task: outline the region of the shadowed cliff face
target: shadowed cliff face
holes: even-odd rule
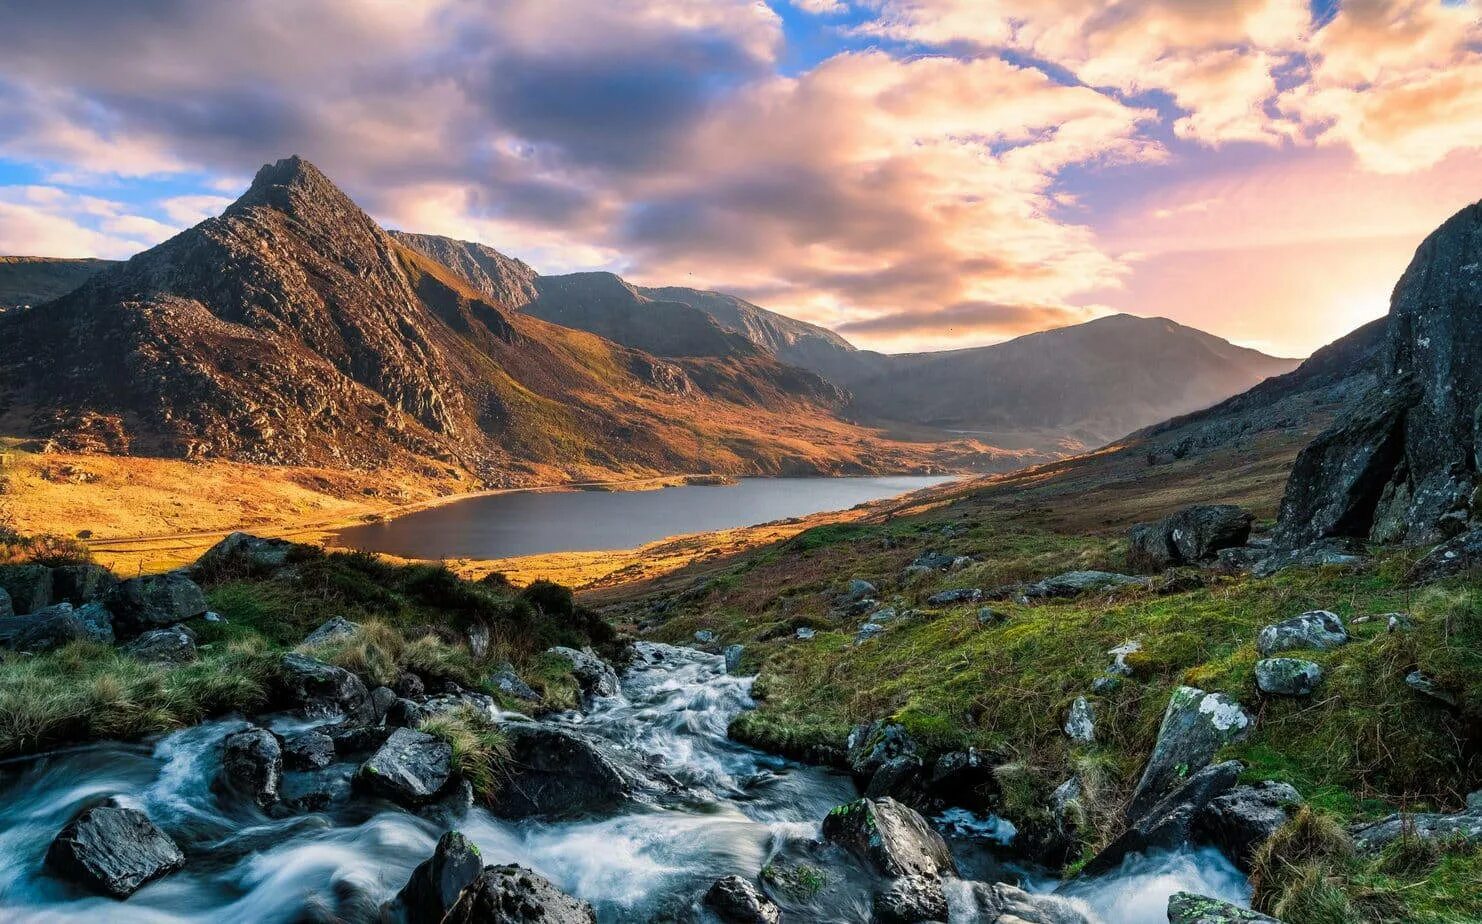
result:
[[[1378,381],[1357,406],[1303,451],[1297,461],[1282,504],[1280,532],[1288,544],[1296,545],[1328,536],[1364,536],[1380,541],[1430,542],[1465,530],[1472,519],[1472,498],[1478,475],[1477,429],[1482,403],[1482,328],[1476,321],[1482,306],[1482,205],[1471,205],[1452,217],[1423,242],[1393,292]]]
[[[114,264],[114,261],[88,258],[76,259],[48,257],[0,256],[0,309],[40,304],[62,296],[76,288],[92,275]]]

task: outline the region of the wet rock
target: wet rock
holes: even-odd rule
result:
[[[206,579],[216,580],[233,576],[255,576],[269,573],[285,565],[294,547],[294,543],[281,539],[257,537],[244,532],[234,532],[203,553],[191,567],[191,572]]]
[[[52,586],[52,600],[56,602],[68,602],[78,607],[100,598],[119,581],[106,567],[92,563],[82,563],[51,568]]]
[[[282,749],[284,767],[293,770],[313,770],[322,769],[334,762],[336,751],[333,739],[322,731],[311,729],[288,738],[283,742]]]
[[[278,801],[283,770],[283,755],[278,738],[267,728],[253,727],[230,734],[223,740],[223,756],[219,780],[223,789],[248,799],[265,808]]]
[[[349,720],[363,724],[375,721],[375,709],[368,690],[358,676],[346,670],[302,654],[290,653],[282,657],[280,674],[287,698],[305,718],[317,718],[342,714]]]
[[[741,659],[744,652],[744,646],[740,644],[733,644],[726,647],[723,653],[726,671],[728,674],[735,675],[740,673],[740,669]]]
[[[872,901],[874,920],[878,924],[916,924],[920,922],[939,922],[948,920],[948,903],[940,880],[934,877],[908,876],[894,881],[885,889],[875,894]]]
[[[21,616],[0,617],[0,644],[17,651],[40,653],[53,650],[74,641],[90,639],[88,628],[77,615],[70,604],[61,603]]]
[[[932,606],[949,606],[976,602],[982,598],[982,590],[978,588],[958,588],[939,592],[927,597],[926,604]]]
[[[1283,924],[1278,919],[1216,899],[1187,892],[1175,892],[1169,899],[1167,912],[1169,924]]]
[[[1130,587],[1150,587],[1148,579],[1109,572],[1090,570],[1080,570],[1057,575],[1029,585],[1022,590],[1025,597],[1032,600],[1073,597],[1087,593],[1122,589]]]
[[[126,898],[145,884],[183,867],[186,859],[178,846],[143,813],[133,809],[104,805],[87,810],[62,829],[48,849],[46,856],[47,866],[65,878],[119,899]]]
[[[1127,829],[1084,867],[1084,874],[1094,876],[1116,869],[1128,856],[1161,849],[1168,850],[1181,849],[1194,840],[1197,819],[1212,800],[1229,792],[1235,785],[1244,766],[1237,761],[1228,761],[1198,770],[1174,790],[1146,811],[1132,820]]]
[[[13,614],[24,615],[33,613],[51,606],[53,602],[53,582],[52,569],[40,564],[0,565],[0,587],[8,594]]]
[[[589,904],[563,893],[542,876],[517,865],[485,867],[468,887],[464,889],[453,906],[440,924],[596,924],[596,915]]]
[[[493,806],[496,814],[509,818],[540,817],[563,817],[601,811],[623,803],[631,794],[630,781],[618,762],[598,743],[568,730],[538,724],[512,723],[504,726],[510,749],[509,771]]]
[[[200,587],[181,572],[171,572],[160,575],[135,578],[120,582],[105,595],[103,603],[113,615],[115,631],[126,637],[138,634],[149,629],[165,627],[205,615],[208,609],[207,601]]]
[[[1428,841],[1477,843],[1482,843],[1482,790],[1469,795],[1466,810],[1456,813],[1399,813],[1370,824],[1358,826],[1351,830],[1356,847],[1366,853],[1376,853],[1400,838],[1417,838]]]
[[[280,788],[280,801],[268,811],[274,817],[287,817],[297,813],[326,811],[331,807],[349,801],[353,794],[352,776],[356,768],[353,764],[343,763],[312,771],[285,771]]]
[[[1195,563],[1211,559],[1221,550],[1246,545],[1254,516],[1234,505],[1199,505],[1186,508],[1156,523],[1144,523],[1134,526],[1129,533],[1128,564],[1136,570],[1160,571],[1173,566]]]
[[[865,797],[871,799],[890,797],[908,805],[921,806],[926,800],[925,768],[922,761],[914,756],[901,756],[886,762],[871,778],[863,793]]]
[[[1349,640],[1349,636],[1341,618],[1337,614],[1323,610],[1315,610],[1265,627],[1260,632],[1257,641],[1258,651],[1264,656],[1283,651],[1306,649],[1326,650],[1346,644]]]
[[[371,691],[370,696],[374,717],[373,721],[379,722],[384,718],[389,708],[398,698],[394,691],[388,687],[380,686]]]
[[[444,789],[451,773],[451,746],[445,741],[425,733],[407,728],[396,728],[374,755],[362,765],[356,775],[356,782],[368,790],[405,805],[413,805],[431,800]]]
[[[1255,676],[1258,689],[1264,693],[1291,696],[1305,696],[1311,694],[1321,681],[1323,674],[1321,667],[1313,662],[1301,659],[1285,658],[1270,658],[1259,660],[1255,666]]]
[[[608,697],[618,695],[621,691],[618,677],[613,667],[597,656],[590,648],[578,650],[567,647],[553,647],[547,653],[558,655],[571,663],[573,674],[585,695],[599,697]]]
[[[395,728],[382,725],[372,725],[348,719],[332,725],[321,726],[319,730],[328,736],[334,744],[338,756],[342,759],[354,755],[362,755],[379,749],[389,738]]]
[[[186,627],[177,625],[169,628],[149,630],[124,647],[125,651],[138,659],[158,663],[187,663],[199,659],[195,634]]]
[[[303,639],[302,646],[313,647],[345,640],[351,638],[356,635],[360,628],[359,624],[339,616],[335,616],[324,622]]]
[[[840,845],[883,876],[893,879],[915,876],[930,879],[956,874],[956,864],[945,842],[920,814],[890,798],[876,800],[862,799],[836,807],[824,819],[822,830],[825,840]]]
[[[1148,812],[1160,800],[1182,784],[1187,777],[1207,766],[1215,753],[1231,742],[1242,739],[1249,731],[1253,721],[1238,702],[1220,693],[1207,693],[1196,688],[1182,686],[1175,689],[1165,710],[1155,747],[1131,800],[1127,814],[1128,820],[1135,820]]]
[[[999,791],[994,772],[996,762],[988,755],[975,748],[945,753],[935,759],[926,778],[928,794],[943,803],[981,811],[987,809],[996,799]]]
[[[490,678],[490,684],[506,695],[521,700],[529,702],[540,702],[543,697],[521,679],[510,664],[505,663]]]
[[[441,836],[431,856],[416,867],[405,885],[388,907],[393,917],[399,915],[410,924],[438,924],[457,902],[459,896],[481,873],[483,865],[479,849],[458,831],[448,831]]]
[[[393,689],[399,697],[416,700],[425,695],[425,686],[421,677],[414,673],[407,672],[401,675],[394,684]]]
[[[1072,703],[1063,727],[1066,735],[1074,742],[1084,744],[1092,744],[1095,740],[1095,719],[1093,707],[1086,697],[1077,697]]]
[[[1068,854],[1086,823],[1086,815],[1084,803],[1084,788],[1079,777],[1073,776],[1062,783],[1052,792],[1049,804],[1049,809],[1053,832],[1058,841],[1059,852]]]
[[[409,699],[399,698],[388,707],[384,723],[389,727],[415,727],[430,715],[421,705]]]
[[[717,880],[706,892],[703,901],[725,924],[778,924],[781,919],[780,909],[752,883],[739,876],[731,875]]]
[[[868,780],[888,761],[905,756],[917,756],[919,748],[902,725],[879,720],[871,724],[854,726],[846,740],[847,760],[849,768],[856,778],[862,781]]]
[[[1248,873],[1254,852],[1288,820],[1293,810],[1303,802],[1299,793],[1290,785],[1273,781],[1264,781],[1253,785],[1239,786],[1211,800],[1196,818],[1196,830],[1200,839],[1218,846],[1239,868]]]
[[[960,915],[963,920],[991,924],[1096,924],[1093,920],[1067,900],[1051,895],[1035,895],[1007,883],[993,883],[974,882],[962,884],[959,888]]]
[[[1454,707],[1458,704],[1455,695],[1418,670],[1409,673],[1405,678],[1405,683],[1417,692],[1424,696],[1450,707]]]

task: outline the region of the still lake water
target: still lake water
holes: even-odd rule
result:
[[[501,558],[568,551],[592,551],[631,548],[672,536],[760,524],[776,520],[848,508],[864,502],[888,498],[953,480],[951,476],[889,476],[861,478],[750,478],[733,485],[678,486],[646,491],[568,491],[508,493],[468,499],[390,520],[343,529],[330,539],[332,545],[422,559]]]

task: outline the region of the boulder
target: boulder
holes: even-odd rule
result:
[[[1459,704],[1455,695],[1419,670],[1413,670],[1405,676],[1405,683],[1417,692],[1426,697],[1449,707],[1454,707]]]
[[[1283,924],[1278,919],[1216,899],[1187,892],[1175,892],[1169,899],[1167,911],[1169,924]]]
[[[1237,761],[1228,761],[1198,770],[1173,791],[1131,821],[1127,829],[1084,866],[1083,874],[1093,876],[1113,871],[1129,856],[1155,850],[1176,850],[1186,847],[1195,839],[1196,821],[1212,800],[1229,792],[1235,785],[1244,766]]]
[[[1255,851],[1288,820],[1293,809],[1304,801],[1296,789],[1286,783],[1264,781],[1253,785],[1238,786],[1210,801],[1196,818],[1196,830],[1200,839],[1218,846],[1241,869],[1248,872]]]
[[[1258,560],[1250,570],[1255,577],[1269,577],[1281,571],[1292,568],[1351,568],[1362,564],[1366,560],[1360,543],[1348,539],[1328,538],[1293,549],[1280,549],[1268,552]]]
[[[135,635],[153,628],[165,627],[204,615],[208,608],[204,593],[196,583],[179,571],[165,574],[135,578],[120,582],[108,591],[103,600],[104,604],[113,615],[115,631],[126,637]]]
[[[1391,815],[1377,822],[1355,827],[1352,831],[1355,846],[1364,853],[1376,853],[1400,838],[1418,838],[1423,840],[1451,843],[1482,844],[1482,790],[1469,795],[1466,810],[1456,813],[1402,813]]]
[[[351,721],[365,724],[375,720],[375,710],[368,690],[358,676],[344,669],[299,653],[291,653],[283,656],[280,663],[280,675],[287,698],[304,718],[319,718],[341,714]]]
[[[51,606],[53,602],[53,580],[52,569],[40,564],[19,564],[15,565],[0,565],[0,586],[7,594],[14,614],[23,615],[33,613]]]
[[[565,817],[603,811],[625,802],[632,794],[631,779],[605,747],[594,740],[565,729],[534,723],[508,723],[504,728],[509,743],[510,757],[507,775],[493,805],[493,812],[505,818],[545,817]]]
[[[21,616],[0,617],[0,644],[17,651],[40,653],[53,650],[74,641],[86,640],[92,637],[87,627],[68,603],[61,603]]]
[[[878,589],[872,582],[857,578],[851,580],[843,593],[839,595],[838,602],[853,602],[878,597]]]
[[[1159,571],[1172,566],[1197,563],[1211,559],[1221,550],[1245,545],[1249,537],[1254,515],[1234,505],[1198,505],[1186,508],[1158,522],[1139,524],[1129,532],[1129,565],[1139,570]]]
[[[1080,570],[1057,575],[1029,585],[1023,589],[1023,595],[1028,599],[1047,599],[1072,597],[1087,593],[1122,589],[1129,587],[1149,587],[1150,583],[1148,579],[1109,572],[1092,570]]]
[[[1482,529],[1471,529],[1435,547],[1413,565],[1407,574],[1406,580],[1410,583],[1424,583],[1438,580],[1464,573],[1482,565]]]
[[[1051,895],[1032,894],[1007,883],[972,882],[963,884],[959,891],[959,908],[955,908],[962,920],[986,924],[1095,924],[1095,920],[1070,901]]]
[[[976,602],[980,600],[983,594],[981,588],[958,588],[941,591],[933,594],[926,599],[927,606],[949,606]]]
[[[393,686],[394,691],[398,697],[415,700],[425,696],[425,686],[421,677],[414,673],[407,672],[400,675]]]
[[[431,714],[418,703],[406,698],[398,698],[388,707],[384,720],[387,727],[416,727]]]
[[[609,697],[618,695],[621,691],[619,680],[615,670],[588,648],[580,650],[562,646],[550,648],[547,653],[562,657],[572,664],[572,672],[585,695],[595,697]]]
[[[948,903],[939,877],[907,876],[895,880],[884,889],[873,896],[872,905],[875,924],[917,924],[921,922],[945,922],[949,915]]]
[[[1095,719],[1093,707],[1085,696],[1075,698],[1070,708],[1063,727],[1065,733],[1072,741],[1082,744],[1092,744],[1095,740]]]
[[[1258,651],[1264,656],[1283,651],[1306,649],[1326,650],[1346,644],[1350,639],[1341,617],[1329,611],[1315,610],[1265,627],[1260,631],[1257,641]]]
[[[178,625],[168,628],[150,630],[140,635],[123,648],[131,655],[141,660],[160,663],[187,663],[199,659],[195,634],[186,627]]]
[[[146,883],[184,867],[185,858],[178,846],[145,815],[137,810],[108,805],[88,809],[62,829],[48,849],[46,859],[48,866],[64,877],[115,898],[126,898]]]
[[[905,756],[916,756],[919,750],[915,742],[901,725],[878,720],[872,724],[854,726],[846,740],[846,759],[850,770],[858,780],[867,781],[888,761]]]
[[[280,743],[276,735],[264,728],[253,727],[230,734],[224,739],[221,771],[219,779],[223,788],[251,800],[264,809],[279,800],[284,761]]]
[[[857,645],[867,641],[875,637],[885,631],[885,627],[879,623],[871,622],[866,622],[860,626],[855,635],[854,643]]]
[[[259,537],[243,532],[233,532],[203,553],[191,567],[190,571],[194,575],[213,580],[236,576],[251,576],[269,573],[285,565],[294,547],[294,543],[281,539]]]
[[[1287,658],[1268,658],[1257,661],[1254,669],[1258,689],[1263,693],[1292,696],[1303,696],[1311,694],[1320,682],[1323,675],[1321,667],[1313,662],[1301,659]]]
[[[380,722],[385,716],[390,707],[398,698],[394,691],[388,687],[380,686],[370,691],[370,697],[373,711],[375,717],[373,721]]]
[[[1219,749],[1247,735],[1253,721],[1239,703],[1221,693],[1207,693],[1196,688],[1182,686],[1175,689],[1165,710],[1154,750],[1134,791],[1127,813],[1128,821],[1134,821],[1146,813],[1160,800],[1182,784],[1189,775],[1206,767]]]
[[[451,774],[452,748],[445,740],[408,728],[396,728],[373,756],[362,764],[356,775],[356,783],[370,791],[405,805],[414,805],[430,801],[443,791]]]
[[[328,735],[316,729],[310,729],[287,738],[282,745],[283,765],[290,770],[316,770],[325,768],[334,762],[336,751],[334,740]]]
[[[560,891],[542,876],[517,865],[485,867],[469,886],[463,890],[457,901],[442,920],[441,924],[596,924],[596,916],[591,906]]]
[[[460,894],[480,875],[483,865],[479,849],[458,831],[447,831],[440,837],[432,855],[414,869],[408,881],[388,907],[391,917],[405,920],[410,924],[438,924],[456,903]]]
[[[823,820],[822,831],[825,840],[840,845],[880,875],[892,879],[915,876],[938,881],[942,875],[956,875],[956,864],[944,840],[920,814],[890,798],[872,800],[862,799],[836,807]]]
[[[950,569],[957,557],[935,551],[926,551],[913,560],[909,567],[912,568],[933,571],[940,571]]]
[[[490,684],[506,695],[523,701],[538,703],[543,697],[520,678],[511,665],[505,663],[489,679]]]
[[[744,652],[744,646],[740,644],[733,644],[726,647],[723,653],[726,671],[729,674],[735,675],[740,673],[741,658]]]
[[[740,876],[730,875],[717,880],[706,892],[702,902],[726,924],[779,924],[781,917],[780,909],[753,884]]]
[[[360,629],[359,624],[339,616],[335,616],[324,622],[303,639],[302,645],[306,647],[312,647],[345,640],[354,636]]]
[[[52,600],[58,602],[68,602],[78,607],[104,596],[118,581],[111,571],[100,565],[92,563],[59,566],[51,568]]]
[[[280,801],[269,810],[269,814],[275,817],[285,817],[299,813],[324,811],[335,805],[347,802],[353,796],[352,776],[356,766],[350,764],[341,764],[314,771],[285,771],[280,788]]]
[[[923,762],[915,756],[903,756],[887,761],[870,779],[863,794],[867,798],[892,797],[905,804],[919,806],[925,802],[925,768]]]
[[[353,755],[362,755],[381,748],[392,734],[394,727],[383,725],[373,725],[347,719],[333,725],[321,726],[319,730],[330,738],[340,759],[344,759]]]
[[[90,639],[101,644],[112,645],[116,639],[113,623],[113,616],[101,602],[91,601],[75,609],[75,614],[82,623]]]

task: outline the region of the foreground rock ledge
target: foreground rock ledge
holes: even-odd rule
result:
[[[463,890],[456,903],[442,920],[442,924],[596,924],[596,914],[590,905],[562,892],[542,876],[517,865],[485,867],[472,884]]]
[[[65,827],[51,844],[46,856],[47,865],[64,877],[116,898],[126,898],[145,884],[184,867],[185,858],[178,846],[145,815],[137,810],[113,806],[99,806],[84,812]]]

